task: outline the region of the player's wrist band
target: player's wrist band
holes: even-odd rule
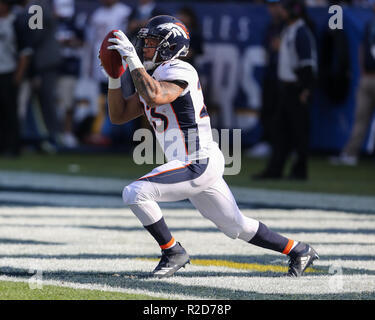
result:
[[[108,77],[108,88],[111,89],[117,89],[121,87],[121,78],[116,78]]]
[[[130,72],[134,70],[135,69],[140,68],[144,68],[144,67],[138,56],[134,56],[132,57],[127,57],[126,60],[127,65],[128,63],[129,70]],[[124,60],[123,65],[125,62]]]

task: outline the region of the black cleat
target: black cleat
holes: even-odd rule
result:
[[[290,257],[289,263],[289,267],[288,271],[287,276],[294,277],[300,277],[309,266],[313,264],[313,260],[314,261],[320,258],[314,249],[308,245],[306,245],[306,250],[304,250],[304,252],[300,254],[295,257]]]
[[[152,272],[155,277],[162,278],[169,277],[171,276],[182,267],[185,267],[186,264],[190,262],[189,256],[185,250],[178,241],[174,247],[170,249],[162,250],[162,254],[161,259],[159,263],[156,268]]]

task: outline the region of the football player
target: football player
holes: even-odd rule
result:
[[[212,221],[224,234],[233,239],[240,239],[251,244],[283,253],[290,256],[288,274],[292,276],[300,276],[304,271],[318,256],[314,249],[307,244],[287,238],[271,230],[264,224],[243,215],[239,209],[233,196],[223,177],[225,163],[223,155],[217,144],[213,141],[210,123],[197,73],[193,66],[179,58],[187,55],[189,47],[189,32],[181,22],[172,16],[161,15],[151,18],[145,27],[140,30],[137,37],[143,42],[144,63],[140,60],[133,45],[122,31],[114,32],[116,37],[109,40],[112,44],[108,49],[117,50],[123,59],[123,64],[128,65],[137,92],[126,99],[122,95],[120,79],[109,78],[108,93],[109,117],[114,124],[122,124],[145,114],[168,161],[124,188],[122,198],[159,245],[162,251],[161,260],[152,273],[157,277],[169,277],[189,262],[189,256],[181,245],[172,235],[164,219],[158,202],[167,202],[188,199],[204,217]]]

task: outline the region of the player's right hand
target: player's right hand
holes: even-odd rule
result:
[[[112,38],[107,41],[114,43],[114,45],[108,47],[109,50],[117,50],[123,59],[125,59],[129,57],[133,57],[137,55],[136,51],[133,45],[125,34],[120,30],[121,31],[114,32],[115,37],[117,38]]]

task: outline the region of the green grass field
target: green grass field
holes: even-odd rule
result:
[[[243,157],[240,174],[233,176],[225,176],[226,181],[231,185],[255,188],[260,188],[278,190],[288,190],[314,192],[346,194],[365,195],[375,195],[375,161],[371,159],[367,159],[361,160],[360,164],[356,167],[334,166],[330,165],[326,157],[312,157],[310,161],[309,174],[309,180],[304,182],[282,180],[280,181],[267,181],[257,182],[250,180],[250,175],[258,172],[264,168],[265,164],[265,160],[255,159],[251,159]],[[130,155],[122,154],[68,154],[48,155],[28,154],[16,159],[0,159],[0,170],[7,170],[56,173],[62,174],[135,179],[145,174],[154,168],[154,165],[136,165]]]
[[[22,282],[0,281],[0,300],[144,300],[161,299],[145,295],[135,294],[130,294],[118,292],[114,292],[95,290],[76,289],[72,288],[50,285],[43,285],[41,289],[30,287],[27,282]]]

